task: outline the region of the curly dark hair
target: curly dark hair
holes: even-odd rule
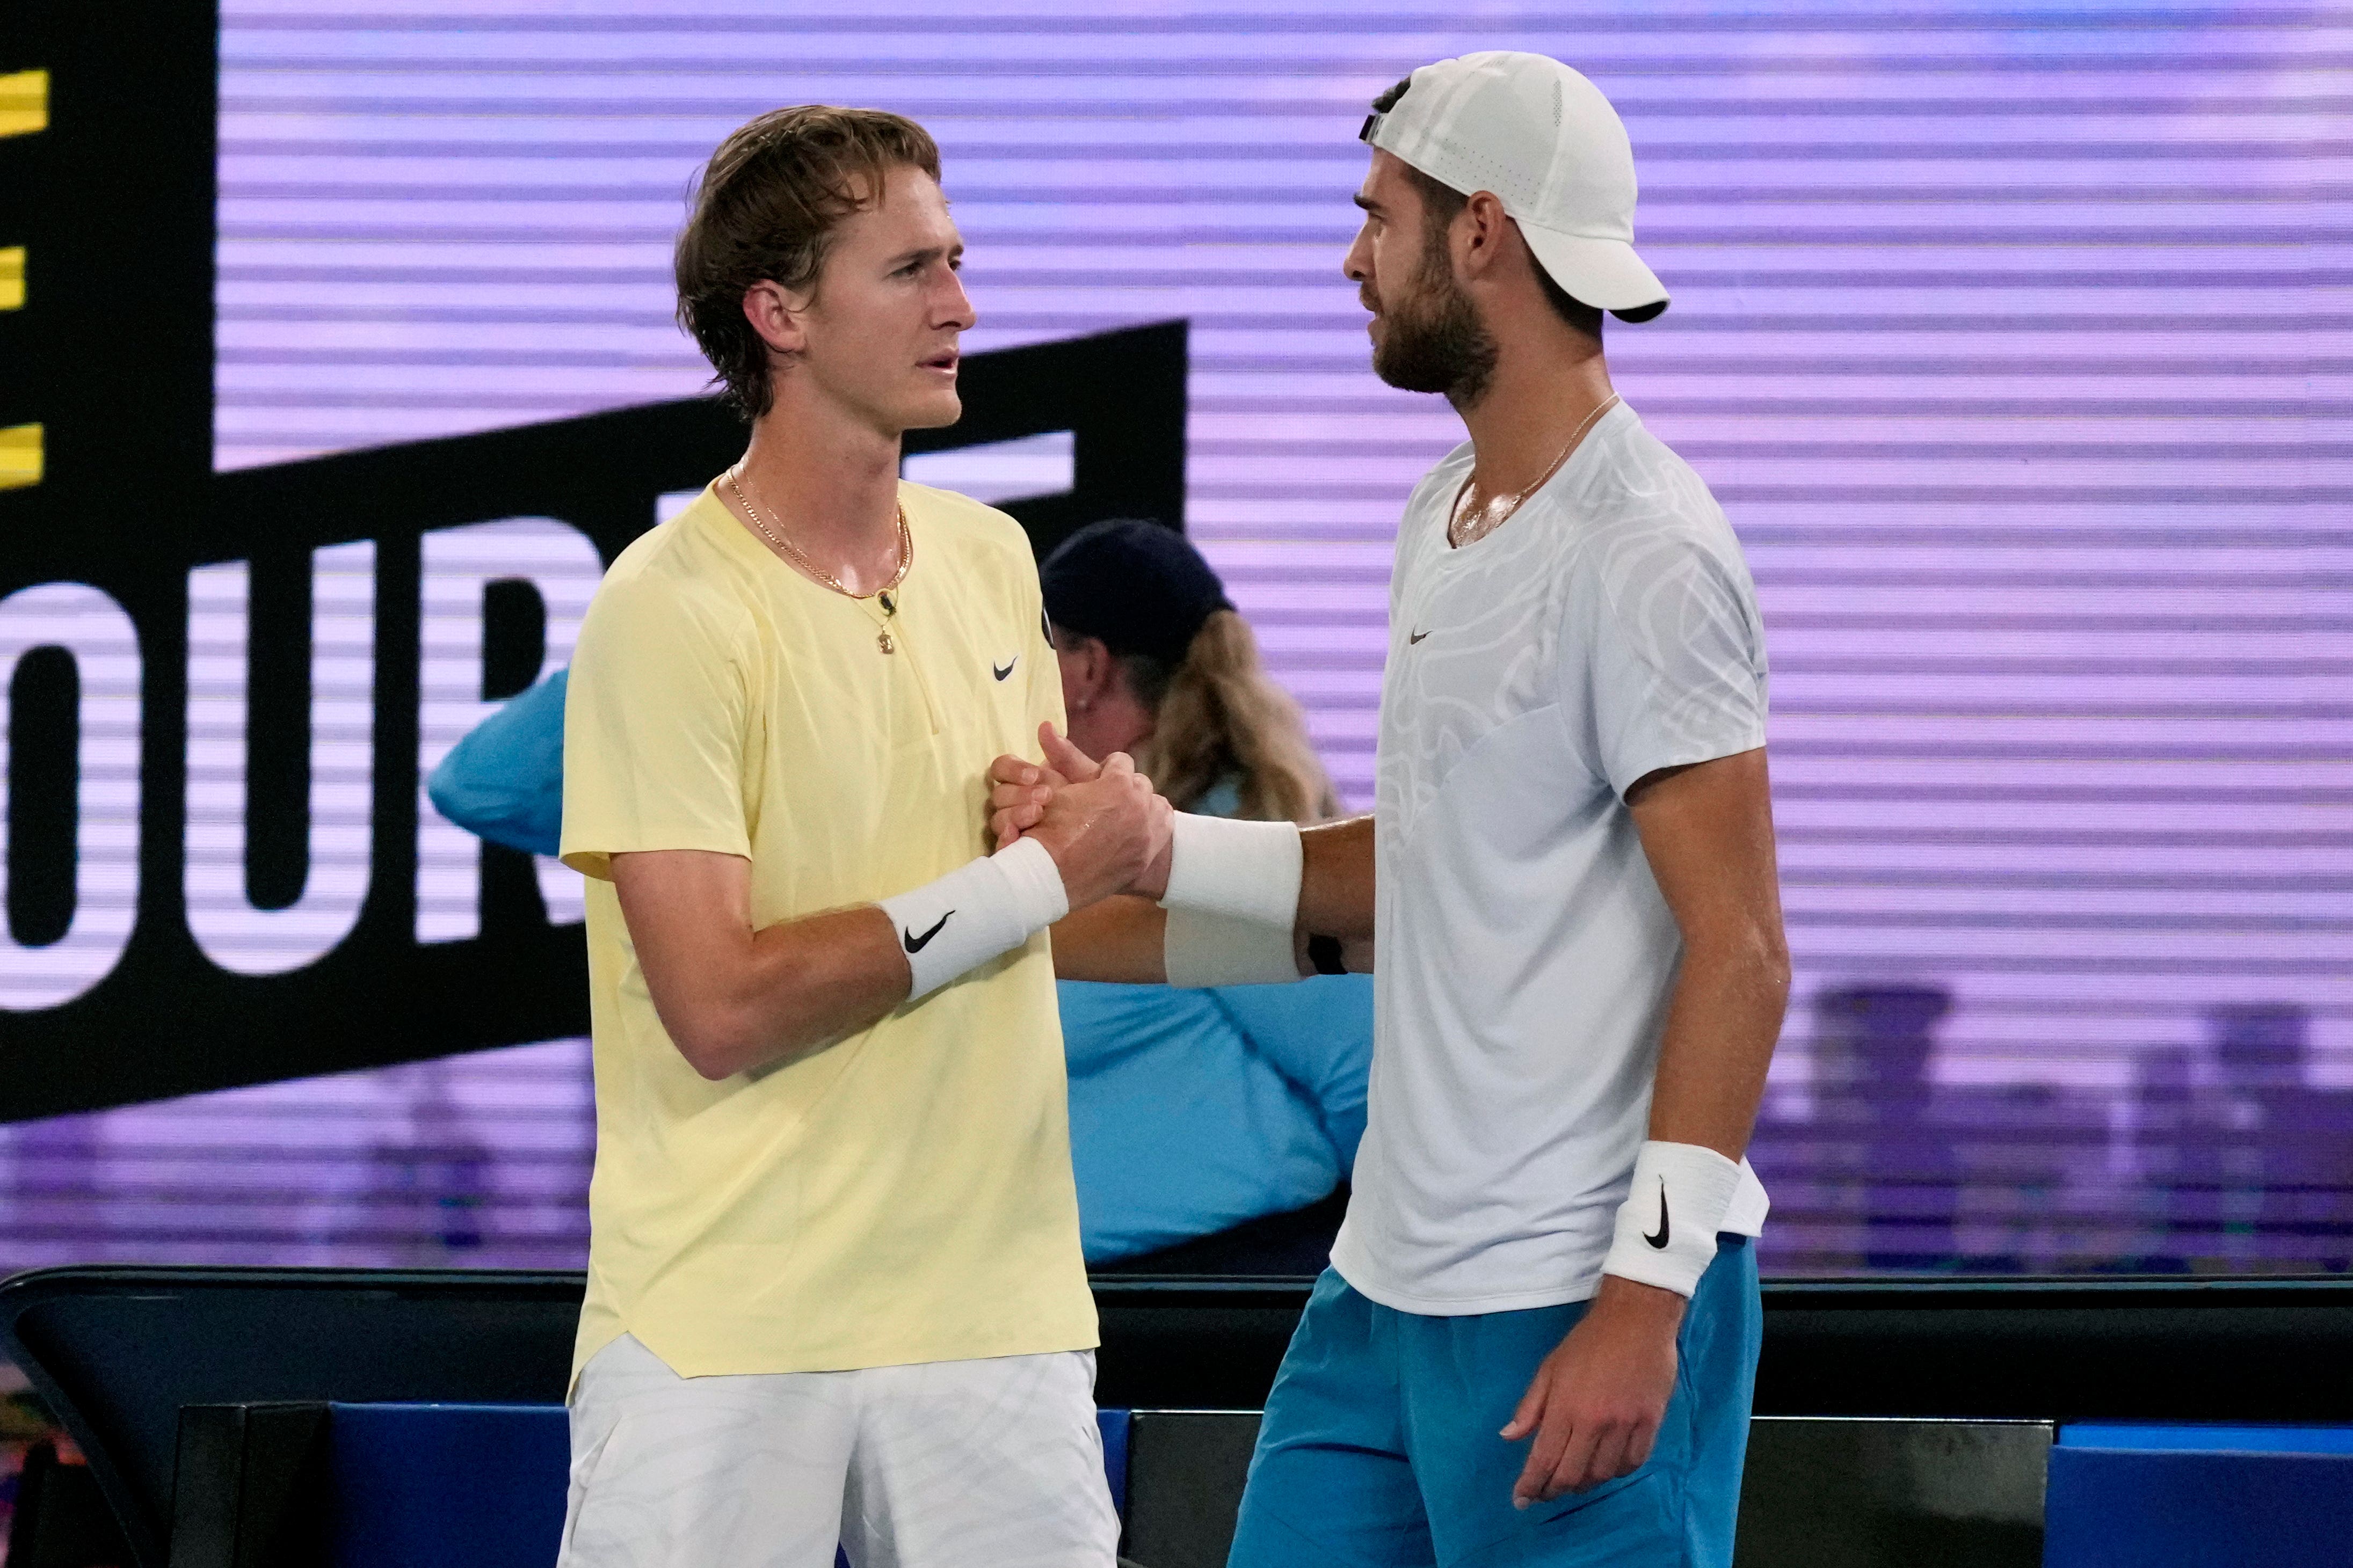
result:
[[[891,169],[910,165],[938,180],[940,153],[931,134],[912,120],[887,111],[803,104],[770,111],[740,127],[721,144],[707,163],[674,253],[678,322],[694,338],[715,372],[713,382],[747,423],[760,418],[773,403],[769,351],[743,311],[744,296],[754,284],[766,279],[796,291],[812,289],[820,275],[833,233],[843,219],[878,199]]]

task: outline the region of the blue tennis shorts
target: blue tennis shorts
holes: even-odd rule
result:
[[[1680,1333],[1678,1379],[1651,1458],[1631,1475],[1518,1511],[1511,1497],[1529,1446],[1499,1438],[1538,1366],[1585,1312],[1586,1303],[1448,1318],[1403,1312],[1371,1302],[1330,1269],[1318,1281],[1270,1394],[1228,1568],[1507,1568],[1570,1563],[1581,1568],[1729,1568],[1761,1327],[1761,1306],[1754,1249],[1746,1237],[1725,1234],[1694,1296]]]

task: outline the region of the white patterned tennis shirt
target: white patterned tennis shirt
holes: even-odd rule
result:
[[[1379,730],[1377,809],[1376,1042],[1366,1131],[1333,1265],[1364,1296],[1403,1311],[1450,1316],[1555,1305],[1592,1297],[1647,1123],[1658,1049],[1683,946],[1622,797],[1651,772],[1741,753],[1764,745],[1768,679],[1754,585],[1731,528],[1701,479],[1621,405],[1600,418],[1562,469],[1494,533],[1458,550],[1447,543],[1447,517],[1473,462],[1465,443],[1417,487],[1399,528]],[[1768,1203],[1746,1163],[1725,1229],[1757,1235]]]

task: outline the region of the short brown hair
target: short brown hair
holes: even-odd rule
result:
[[[1457,191],[1400,159],[1399,165],[1421,197],[1424,208],[1426,249],[1434,252],[1444,249],[1446,235],[1454,217],[1466,206],[1470,194]],[[1577,300],[1560,287],[1531,255],[1534,269],[1547,303],[1564,322],[1597,340],[1602,337],[1603,310]],[[1394,84],[1373,100],[1372,107],[1376,113],[1388,113],[1411,87],[1409,77]]]
[[[938,180],[938,147],[929,133],[913,120],[881,110],[804,105],[772,110],[738,128],[716,150],[706,166],[674,254],[678,321],[696,341],[712,367],[723,398],[749,422],[766,413],[773,397],[767,346],[743,313],[743,297],[757,282],[770,280],[796,292],[812,289],[820,274],[833,232],[846,216],[880,199],[888,173],[910,165]]]

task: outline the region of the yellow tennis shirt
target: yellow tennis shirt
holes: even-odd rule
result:
[[[1038,755],[1037,725],[1063,719],[1058,668],[1044,637],[1038,574],[1025,533],[1011,518],[956,494],[902,484],[914,552],[892,615],[825,589],[783,563],[709,491],[619,555],[586,615],[572,665],[566,713],[562,859],[586,875],[597,1131],[588,1279],[574,1369],[626,1331],[682,1375],[832,1370],[1071,1350],[1096,1344],[1096,1321],[1084,1271],[1069,1143],[1064,1058],[1046,934],[838,1043],[778,1068],[708,1082],[679,1054],[656,1015],[610,880],[609,856],[630,851],[702,849],[748,858],[755,929],[920,887],[985,852],[985,769],[998,753]]]

